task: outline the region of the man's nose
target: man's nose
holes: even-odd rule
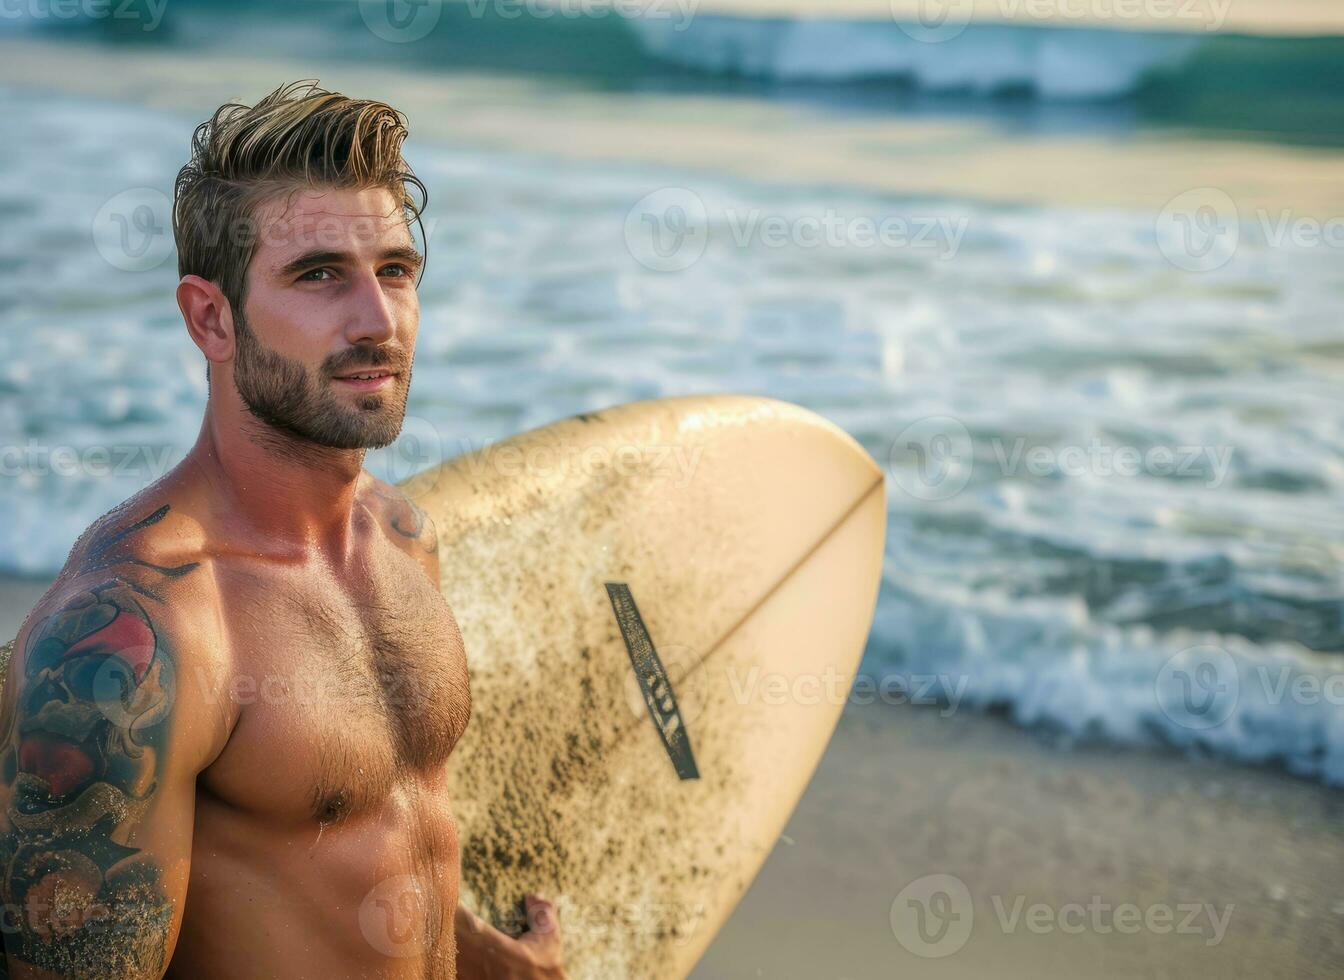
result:
[[[395,337],[397,330],[396,309],[384,291],[376,276],[371,276],[363,280],[351,296],[353,306],[349,313],[346,330],[346,339],[350,344],[365,343],[381,344]]]

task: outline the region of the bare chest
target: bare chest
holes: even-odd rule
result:
[[[415,561],[398,551],[371,556],[365,573],[357,582],[335,582],[329,577],[310,573],[259,580],[239,579],[229,602],[234,668],[228,697],[239,718],[227,748],[211,774],[228,793],[250,798],[262,807],[327,822],[376,806],[407,781],[437,775],[466,728],[470,714],[470,693],[461,635],[452,612]]]

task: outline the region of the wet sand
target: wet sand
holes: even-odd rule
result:
[[[764,868],[693,974],[695,980],[767,977],[777,980],[886,980],[893,977],[947,978],[1338,977],[1344,947],[1344,794],[1287,775],[1157,752],[1100,748],[1061,750],[998,719],[968,714],[941,718],[937,709],[877,704],[848,709],[803,799]],[[911,900],[927,902],[926,937],[959,915],[940,941],[921,948]],[[929,895],[903,888],[930,875],[939,875]],[[930,897],[939,890],[952,899],[941,907]],[[909,946],[943,955],[925,959],[902,944]]]

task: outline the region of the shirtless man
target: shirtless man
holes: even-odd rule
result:
[[[562,977],[558,923],[550,903],[526,896],[528,930],[515,941],[459,907],[459,838],[444,768],[472,710],[463,645],[453,614],[440,595],[437,531],[415,503],[362,469],[366,449],[391,444],[403,425],[419,321],[417,286],[422,260],[409,233],[425,191],[401,158],[405,118],[384,103],[353,100],[304,82],[282,87],[254,106],[225,105],[194,134],[191,160],[178,175],[173,223],[182,278],[175,294],[189,333],[208,361],[209,399],[198,440],[178,467],[89,527],[17,637],[2,695],[0,796],[5,942],[8,976],[341,978]]]

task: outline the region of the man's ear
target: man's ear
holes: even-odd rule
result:
[[[176,297],[190,337],[211,363],[223,363],[233,360],[235,349],[235,326],[231,306],[221,290],[213,283],[197,275],[185,275],[180,281],[176,291]]]

